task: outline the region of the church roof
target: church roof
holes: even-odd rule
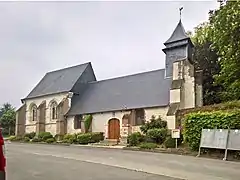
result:
[[[161,69],[159,70],[152,71],[131,75],[122,77],[99,81],[88,83],[87,87],[88,86],[83,94],[79,96],[74,96],[72,100],[72,106],[67,115],[85,114],[90,113],[105,112],[117,110],[130,109],[138,108],[151,107],[165,106],[169,104],[169,96],[171,81],[170,79],[165,79],[165,69]]]
[[[181,20],[180,20],[176,27],[171,36],[164,44],[168,44],[174,42],[186,39],[189,39],[188,35],[187,35],[183,26]]]
[[[47,73],[37,85],[29,94],[25,99],[27,99],[41,96],[58,93],[64,92],[68,92],[72,89],[75,84],[87,67],[87,66],[91,64],[92,63],[86,63],[84,64],[83,64],[54,71],[50,72]]]

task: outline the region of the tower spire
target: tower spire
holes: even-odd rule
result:
[[[180,16],[180,22],[181,20],[181,19],[183,7],[181,7],[179,8]]]

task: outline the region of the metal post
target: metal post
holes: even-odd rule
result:
[[[178,148],[177,141],[179,139],[175,138],[176,140],[176,150]]]
[[[195,157],[199,157],[201,152],[201,148],[202,140],[203,128],[202,128],[200,141],[198,155]]]
[[[227,159],[228,143],[229,141],[230,128],[228,128],[227,141],[226,139],[227,143],[226,141],[225,154],[223,160],[226,161]]]

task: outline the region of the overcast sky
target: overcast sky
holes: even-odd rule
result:
[[[58,69],[91,61],[98,80],[131,74],[155,69],[164,68],[165,56],[161,49],[165,47],[163,44],[170,36],[179,20],[179,7],[184,6],[182,17],[183,24],[186,30],[191,30],[200,23],[208,19],[208,10],[218,8],[219,4],[215,1],[184,2],[182,1],[171,2],[167,1],[163,2],[0,2],[0,79],[1,83],[0,88],[0,105],[7,101],[18,107],[20,104],[20,99],[25,97],[47,72]]]

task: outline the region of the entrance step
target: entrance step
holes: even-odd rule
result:
[[[115,146],[119,144],[119,140],[115,139],[106,139],[98,143],[100,145],[111,146]]]

